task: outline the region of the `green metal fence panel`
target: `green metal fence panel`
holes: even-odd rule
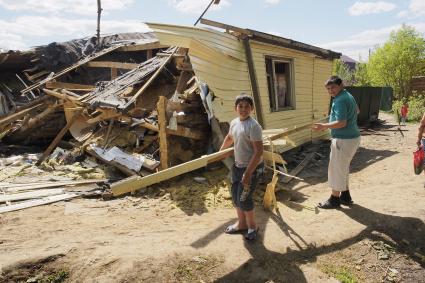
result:
[[[379,115],[379,111],[383,104],[384,109],[381,110],[391,109],[392,103],[392,89],[387,87],[346,87],[347,90],[352,94],[356,101],[359,107],[360,111],[358,118],[358,124],[362,125],[367,124],[373,122],[377,120]],[[382,101],[382,97],[384,97],[384,102]]]

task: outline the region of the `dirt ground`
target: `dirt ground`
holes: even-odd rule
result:
[[[279,213],[266,212],[261,207],[261,198],[265,185],[260,186],[256,198],[260,236],[255,243],[247,243],[241,235],[223,235],[223,229],[236,220],[228,193],[227,171],[223,169],[195,172],[167,183],[160,184],[138,194],[108,201],[97,199],[77,199],[0,215],[0,282],[264,282],[425,282],[425,205],[425,176],[414,176],[411,154],[415,147],[416,125],[403,126],[403,137],[391,116],[381,112],[380,118],[387,121],[383,126],[363,132],[361,147],[353,160],[350,184],[355,205],[338,210],[326,211],[315,209],[315,204],[327,198],[329,193],[326,182],[328,143],[308,145],[288,158],[295,164],[307,151],[318,150],[319,154],[300,174],[304,181],[293,181],[288,184],[279,184],[281,190],[278,194]],[[197,183],[192,179],[197,176],[206,177],[206,183]]]

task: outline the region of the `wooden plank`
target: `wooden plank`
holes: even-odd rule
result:
[[[174,135],[188,138],[193,139],[200,140],[204,138],[205,136],[204,132],[185,127],[179,126],[178,126],[176,130],[168,129],[166,129],[166,133],[170,135]]]
[[[203,24],[215,27],[224,29],[227,31],[232,30],[230,31],[235,31],[239,33],[247,35],[251,35],[253,33],[248,30],[240,28],[230,25],[225,24],[218,22],[206,19],[202,19],[199,21]]]
[[[127,178],[112,184],[111,189],[114,196],[118,196],[130,192],[135,191],[160,182],[194,170],[204,167],[212,160],[225,156],[231,152],[234,148],[229,148],[222,151],[201,157],[190,161],[158,172],[145,177],[136,176]]]
[[[87,67],[98,68],[107,68],[124,69],[129,70],[137,68],[140,65],[136,63],[134,63],[116,62],[110,61],[92,61],[87,63]]]
[[[305,166],[308,165],[308,164],[313,157],[315,153],[309,153],[298,166],[293,169],[289,174],[293,176],[295,176],[302,171]],[[290,177],[286,176],[283,180],[282,182],[286,184],[290,182],[293,178],[294,177]]]
[[[159,133],[160,155],[161,167],[163,170],[168,168],[168,147],[167,132],[167,128],[166,111],[167,101],[166,97],[162,96],[160,96],[157,104],[158,122]]]
[[[59,99],[61,99],[72,102],[72,103],[76,103],[81,104],[81,102],[76,98],[72,96],[62,93],[61,93],[44,88],[43,91],[45,93],[48,95],[55,97]]]
[[[147,51],[154,49],[160,49],[169,47],[169,46],[161,44],[160,43],[160,42],[156,40],[157,41],[149,42],[150,43],[135,44],[123,46],[118,49],[118,51],[129,52],[148,50]]]
[[[275,163],[283,164],[287,164],[286,163],[283,159],[282,156],[276,153],[265,150],[263,150],[263,159],[268,161],[273,162],[273,157],[274,155],[274,159]]]
[[[90,180],[73,181],[53,182],[36,183],[32,184],[10,184],[0,185],[0,190],[4,190],[3,189],[7,192],[15,192],[29,190],[43,189],[50,188],[66,186],[76,186],[85,184],[102,183],[106,182],[109,180],[107,179],[94,179]]]
[[[99,57],[109,53],[122,47],[123,45],[118,44],[103,50],[97,53],[87,57],[81,60],[75,64],[61,71],[56,74],[28,87],[21,91],[22,95],[33,90],[39,88],[43,86],[48,82],[54,80],[67,73]]]
[[[37,167],[39,165],[47,158],[63,137],[73,124],[77,118],[80,114],[80,111],[76,111],[76,112],[69,122],[67,124],[58,134],[48,147],[43,153],[36,163]]]
[[[70,83],[55,81],[50,81],[46,83],[46,88],[51,89],[55,89],[60,88],[76,91],[80,91],[78,90],[85,91],[93,91],[95,88],[96,87],[92,85],[88,85],[80,84]]]
[[[28,192],[11,194],[4,195],[0,195],[0,203],[4,202],[31,199],[62,194],[64,193],[64,189],[49,189],[45,190],[40,190]]]
[[[8,125],[8,124],[12,123],[17,120],[23,117],[28,113],[40,107],[44,103],[40,103],[40,104],[33,106],[30,108],[25,109],[19,112],[12,114],[1,119],[0,120],[0,126]]]
[[[46,197],[42,199],[32,200],[16,204],[0,207],[0,213],[2,213],[14,211],[32,207],[39,206],[56,202],[61,201],[67,200],[78,197],[80,195],[73,193],[67,193],[63,194]]]
[[[166,65],[170,60],[179,48],[175,47],[172,53],[170,53],[169,57],[165,59],[163,63],[161,65],[149,79],[132,97],[126,104],[124,107],[124,109],[126,109],[131,105],[136,102],[137,99],[150,85],[161,72]]]

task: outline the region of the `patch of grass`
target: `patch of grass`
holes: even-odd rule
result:
[[[348,268],[339,266],[327,265],[325,265],[321,267],[322,271],[338,280],[343,283],[357,283],[360,281],[359,280]]]
[[[65,281],[69,276],[69,272],[64,270],[61,270],[46,276],[36,281],[38,283],[61,283]]]

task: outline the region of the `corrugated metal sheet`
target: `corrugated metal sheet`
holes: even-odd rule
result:
[[[314,54],[258,42],[251,41],[251,46],[261,101],[265,129],[278,128],[290,128],[312,122],[327,115],[329,103],[329,98],[323,85],[324,81],[331,75],[332,61],[317,58]],[[205,81],[212,90],[216,96],[213,106],[215,116],[222,122],[230,122],[235,116],[233,103],[234,97],[244,92],[252,96],[252,92],[243,43],[236,37],[226,33],[208,29],[172,25],[148,24],[163,45],[178,46],[188,48],[191,61],[194,71],[201,81]],[[265,56],[271,56],[291,59],[294,63],[294,72],[296,109],[276,112],[272,112],[269,107],[269,99],[265,65]],[[312,140],[313,133],[308,129],[289,136],[287,149]]]

